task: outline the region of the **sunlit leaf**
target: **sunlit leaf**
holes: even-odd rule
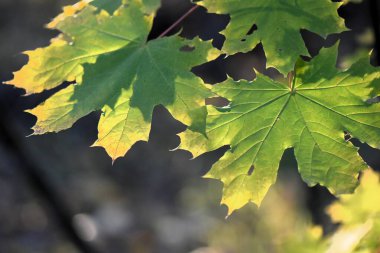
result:
[[[227,38],[222,49],[228,54],[234,54],[238,52],[247,52],[253,49],[257,44],[262,43],[268,60],[268,66],[274,66],[286,75],[286,74],[294,69],[294,64],[300,55],[309,55],[304,43],[300,31],[306,29],[323,36],[333,33],[338,33],[344,30],[344,22],[338,15],[337,10],[341,3],[334,3],[330,0],[303,0],[301,1],[295,0],[204,0],[197,4],[199,4],[207,8],[209,12],[220,14],[229,14],[231,19],[227,27],[222,33]]]
[[[40,105],[28,112],[36,116],[38,120],[33,128],[35,134],[42,134],[48,132],[55,132],[69,128],[79,119],[94,111],[101,110],[98,139],[93,145],[104,147],[113,160],[125,154],[136,141],[148,140],[153,109],[157,105],[164,105],[176,119],[188,125],[195,125],[205,111],[205,98],[212,94],[202,80],[191,72],[192,67],[208,61],[209,57],[213,57],[216,51],[209,42],[203,42],[197,38],[189,41],[176,36],[147,40],[152,24],[153,15],[146,15],[146,7],[150,8],[158,1],[147,0],[148,6],[137,0],[131,0],[117,10],[112,16],[89,5],[74,15],[66,15],[56,27],[65,33],[46,48],[37,50],[29,53],[30,61],[25,67],[15,74],[15,78],[10,82],[30,93],[34,93],[57,86],[64,81],[75,81],[77,82],[59,91]]]
[[[208,106],[206,131],[207,139],[204,135],[189,130],[181,134],[182,143],[181,148],[190,150],[195,156],[229,144],[231,148],[211,169],[205,177],[218,179],[225,183],[222,202],[229,207],[229,213],[251,201],[259,205],[270,187],[276,180],[279,163],[285,150],[293,147],[298,164],[298,169],[304,181],[311,186],[318,184],[323,185],[336,194],[352,192],[357,185],[358,172],[367,167],[358,154],[357,149],[349,141],[345,140],[345,134],[377,147],[380,142],[380,105],[367,102],[375,94],[374,85],[379,84],[380,72],[369,64],[369,58],[362,59],[346,70],[340,70],[336,68],[337,47],[321,50],[321,54],[309,62],[299,61],[296,67],[293,81],[287,84],[278,82],[259,74],[253,82],[242,81],[236,82],[230,79],[213,87],[212,92],[231,101],[229,106],[221,108]]]

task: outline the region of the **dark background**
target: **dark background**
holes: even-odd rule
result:
[[[224,152],[227,147],[192,160],[189,152],[181,151],[169,152],[180,143],[176,134],[184,130],[185,126],[174,120],[164,108],[159,106],[155,109],[149,143],[137,142],[126,156],[111,165],[111,160],[102,148],[88,148],[96,139],[99,113],[94,113],[78,121],[71,129],[55,134],[28,137],[36,118],[22,111],[35,106],[59,89],[29,96],[23,96],[23,91],[6,85],[0,86],[0,253],[36,252],[109,252],[113,253],[128,252],[138,253],[153,252],[189,252],[208,245],[208,233],[220,225],[231,223],[241,215],[251,215],[254,220],[255,205],[249,205],[225,220],[226,208],[219,205],[222,185],[216,181],[200,178]],[[20,52],[48,45],[50,39],[59,33],[44,29],[43,25],[59,13],[63,5],[75,3],[72,1],[35,0],[0,0],[0,82],[10,80],[13,72],[19,69],[28,60]],[[353,30],[330,36],[326,40],[308,31],[301,31],[311,55],[316,55],[323,45],[332,45],[340,38],[340,65],[344,66],[350,57],[361,51],[376,47],[376,40],[380,26],[376,14],[380,12],[375,1],[366,0],[360,4],[349,4],[338,11],[345,18],[347,27]],[[309,213],[313,223],[323,225],[325,234],[335,229],[323,209],[334,199],[324,188],[317,186],[310,189],[302,182],[297,173],[293,151],[289,150],[284,155],[279,174],[280,181],[288,182],[288,190],[300,189],[297,199]],[[235,79],[252,79],[256,76],[253,67],[272,76],[276,70],[265,70],[265,59],[262,47],[258,47],[251,52],[217,60],[193,70],[208,83],[216,83],[224,80],[227,73]],[[229,17],[207,14],[203,8],[199,8],[171,33],[177,32],[182,28],[182,35],[191,38],[197,35],[204,39],[214,39],[214,46],[221,47],[224,37],[218,34],[228,23]],[[192,6],[188,0],[162,0],[163,4],[157,15],[150,39],[154,39]],[[360,153],[369,165],[380,170],[380,152],[354,140],[354,144],[361,146]],[[372,63],[377,66],[378,58],[376,49],[372,54]],[[238,252],[234,251],[205,251],[196,252]]]

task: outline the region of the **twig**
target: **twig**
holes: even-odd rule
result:
[[[190,15],[199,7],[200,7],[199,5],[195,5],[184,14],[175,22],[168,28],[157,37],[160,38],[161,38],[168,34],[168,33],[178,25],[186,18]]]

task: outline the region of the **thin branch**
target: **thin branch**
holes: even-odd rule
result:
[[[178,25],[186,18],[190,15],[199,7],[200,7],[199,5],[195,5],[184,14],[175,22],[168,28],[157,37],[160,38],[161,38],[168,34],[168,33]]]

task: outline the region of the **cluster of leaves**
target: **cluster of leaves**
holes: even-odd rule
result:
[[[66,81],[73,83],[56,93],[40,105],[28,112],[37,117],[34,134],[59,131],[69,128],[79,119],[94,111],[102,110],[98,128],[98,139],[93,145],[104,147],[113,160],[124,155],[136,141],[148,141],[153,109],[157,105],[163,105],[178,120],[190,127],[181,135],[181,148],[191,151],[194,156],[229,145],[230,149],[212,168],[206,176],[221,180],[224,184],[223,202],[229,207],[229,213],[252,201],[259,205],[270,187],[275,181],[280,160],[285,149],[294,148],[301,176],[310,185],[320,184],[337,194],[352,192],[357,185],[358,173],[367,167],[358,154],[356,149],[345,137],[344,132],[374,147],[380,143],[380,105],[367,103],[368,99],[378,95],[379,72],[369,64],[369,59],[361,59],[347,70],[336,69],[337,47],[323,49],[318,56],[310,61],[303,61],[300,56],[309,56],[299,31],[307,29],[322,36],[343,31],[344,23],[336,11],[343,4],[324,0],[308,0],[298,1],[204,0],[196,3],[203,6],[211,13],[230,15],[230,22],[223,32],[226,39],[221,51],[212,47],[211,43],[196,38],[189,40],[177,36],[162,37],[146,41],[152,26],[154,16],[160,4],[159,0],[83,0],[67,8],[46,27],[61,31],[60,35],[52,40],[50,46],[26,52],[30,62],[14,74],[14,79],[7,83],[26,90],[27,94],[37,93],[54,88]],[[253,82],[229,80],[211,87],[190,71],[193,67],[207,62],[221,54],[229,55],[252,50],[259,42],[264,46],[268,66],[277,68],[282,75],[288,75],[288,79],[274,80],[259,73]],[[227,98],[231,103],[225,107],[205,106],[205,99],[217,96]]]
[[[352,252],[356,253],[379,252],[380,248],[380,204],[378,200],[378,195],[380,191],[380,175],[370,170],[366,170],[361,177],[361,183],[353,195],[343,195],[340,197],[340,201],[335,203],[328,208],[328,212],[334,222],[341,224],[341,226],[337,232],[332,236],[329,253],[335,252],[339,253]]]
[[[289,193],[289,185],[277,184],[269,193],[259,210],[247,208],[243,208],[224,223],[218,224],[208,236],[206,242],[210,251],[204,252],[249,252],[264,253],[269,252],[292,253],[369,253],[380,252],[380,204],[378,200],[378,194],[380,190],[380,175],[371,170],[366,170],[360,180],[361,183],[352,195],[343,195],[326,209],[333,222],[339,224],[337,230],[324,236],[321,227],[312,225],[308,216],[304,211],[300,202],[300,197],[296,190]]]

